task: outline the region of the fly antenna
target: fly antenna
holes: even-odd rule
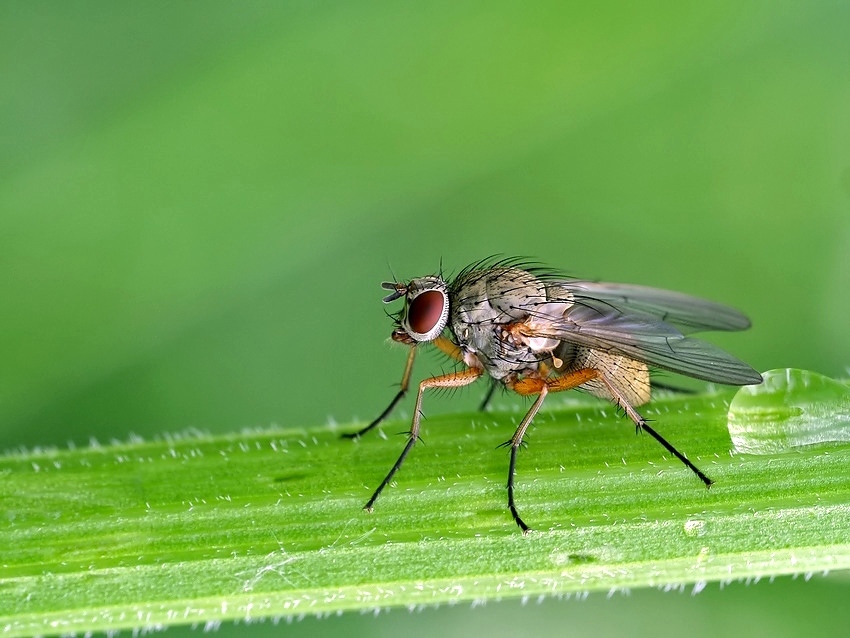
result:
[[[386,290],[392,290],[393,292],[383,298],[383,303],[389,303],[403,296],[407,293],[407,286],[397,282],[382,282],[381,287]]]

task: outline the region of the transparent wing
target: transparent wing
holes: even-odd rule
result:
[[[551,338],[635,359],[657,367],[707,381],[735,385],[761,383],[761,375],[747,364],[712,344],[688,336],[684,333],[707,329],[736,330],[750,325],[744,316],[730,308],[684,295],[632,286],[609,285],[617,293],[601,294],[602,298],[590,297],[588,289],[563,287],[574,294],[573,300],[564,295],[563,301],[571,301],[561,315],[553,315],[550,310],[561,305],[557,303],[528,309],[533,318],[533,336]],[[623,291],[632,292],[636,289],[644,295],[629,295],[628,301],[623,301]],[[709,311],[706,317],[697,314],[699,307]],[[587,282],[569,282],[573,285]]]
[[[676,327],[684,334],[708,330],[735,331],[750,328],[750,320],[739,311],[728,306],[681,293],[637,285],[608,283],[578,280],[557,281],[556,286],[573,294],[578,301],[590,300],[609,303],[616,312],[626,314],[632,311],[656,317],[660,320]]]

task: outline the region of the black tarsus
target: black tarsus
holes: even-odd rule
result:
[[[383,490],[391,481],[394,475],[400,468],[405,458],[415,443],[418,437],[410,436],[402,452],[389,472],[375,491],[364,507],[364,509],[371,512],[375,502]]]
[[[343,433],[340,437],[347,439],[353,439],[358,438],[374,428],[386,418],[390,414],[397,404],[406,394],[406,389],[403,389],[398,392],[384,411],[370,423],[362,429],[352,433]]]
[[[477,410],[482,412],[486,410],[495,392],[497,385],[492,379],[488,388]]]
[[[648,424],[644,419],[638,425],[639,429],[648,433],[666,449],[690,469],[702,480],[706,487],[710,487],[714,482],[662,436],[652,428]]]
[[[518,446],[511,445],[511,451],[507,486],[508,496],[508,506],[514,520],[521,530],[523,535],[527,535],[530,529],[529,527],[522,519],[519,515],[515,504],[514,495],[514,478],[516,461],[516,457]]]

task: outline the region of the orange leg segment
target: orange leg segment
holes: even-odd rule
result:
[[[441,351],[456,361],[463,361],[463,354],[459,346],[446,337],[440,336],[435,339],[432,343]]]
[[[451,358],[460,362],[464,362],[463,353],[461,348],[448,338],[440,336],[432,342],[438,349]],[[479,406],[479,411],[484,411],[489,403],[499,383],[499,382],[491,378],[489,387],[484,397]]]
[[[540,393],[544,386],[550,392],[559,392],[573,389],[589,381],[598,377],[599,373],[594,369],[587,368],[574,371],[567,374],[550,379],[530,378],[525,378],[514,381],[508,384],[510,388],[519,394],[525,396]]]

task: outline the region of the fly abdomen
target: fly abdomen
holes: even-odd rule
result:
[[[624,356],[611,354],[598,350],[577,346],[563,341],[561,346],[556,349],[554,356],[563,361],[562,366],[557,367],[558,372],[566,373],[582,369],[594,369],[616,388],[632,406],[640,406],[650,400],[650,376],[648,366],[644,363]],[[594,396],[614,401],[617,399],[600,379],[595,379],[579,386]]]

